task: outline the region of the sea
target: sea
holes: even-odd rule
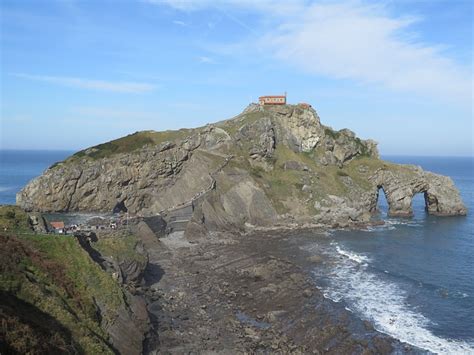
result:
[[[387,216],[388,206],[383,193],[379,194],[379,217],[386,224],[357,231],[332,230],[329,237],[304,247],[308,249],[323,251],[330,261],[312,271],[314,278],[326,297],[344,304],[347,309],[363,319],[371,321],[376,329],[405,342],[434,353],[449,354],[474,354],[474,157],[443,157],[383,156],[385,160],[398,163],[419,165],[426,170],[450,176],[457,186],[468,209],[468,216],[442,217],[426,215],[423,194],[416,194],[413,202],[414,216],[410,218],[391,218]]]
[[[387,216],[388,204],[380,193],[378,218],[383,220],[386,224],[357,231],[330,230],[326,238],[315,238],[302,248],[325,254],[327,261],[312,271],[315,282],[327,298],[341,303],[358,317],[372,322],[377,330],[390,335],[402,341],[434,353],[451,354],[474,354],[474,157],[440,157],[384,156],[383,159],[398,163],[419,165],[426,170],[449,176],[454,180],[468,209],[468,216],[440,217],[426,215],[423,194],[416,195],[413,202],[414,216],[410,218],[392,218]],[[39,175],[52,164],[69,156],[72,151],[28,151],[0,150],[0,204],[15,204],[15,194],[30,180]]]

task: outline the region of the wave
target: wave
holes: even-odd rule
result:
[[[367,226],[364,230],[364,231],[369,232],[375,232],[389,230],[394,230],[396,227],[392,225],[388,224],[383,224],[385,225],[371,226]]]
[[[433,334],[427,327],[433,322],[407,304],[407,295],[402,286],[388,280],[384,280],[384,276],[374,273],[367,263],[371,261],[368,257],[351,251],[345,250],[335,243],[331,243],[333,248],[331,253],[334,257],[334,250],[345,258],[336,263],[329,279],[329,283],[323,289],[324,296],[336,302],[344,301],[349,309],[363,318],[372,322],[377,330],[390,335],[402,341],[412,345],[436,353],[461,354],[474,354],[474,344],[456,340],[443,338]],[[314,270],[315,276],[319,276],[320,271]]]
[[[367,263],[371,260],[366,256],[349,251],[343,249],[338,245],[336,245],[336,250],[340,255],[344,256],[352,261],[353,261],[359,264]]]
[[[363,231],[368,232],[373,232],[388,231],[395,230],[399,226],[403,226],[413,228],[423,227],[423,223],[419,220],[395,219],[384,219],[383,222],[385,223],[378,225],[369,225],[362,229]]]
[[[384,222],[387,224],[393,226],[402,225],[412,227],[420,227],[424,225],[421,222],[420,224],[420,220],[410,219],[409,219],[389,219]]]

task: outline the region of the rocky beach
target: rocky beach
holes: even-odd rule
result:
[[[151,269],[144,274],[148,288],[145,293],[151,315],[152,334],[157,336],[148,339],[146,351],[165,353],[184,353],[196,351],[227,353],[332,353],[422,353],[422,351],[397,341],[376,331],[370,323],[361,321],[342,306],[324,298],[311,278],[310,269],[326,262],[323,255],[302,252],[298,247],[305,237],[292,233],[273,231],[248,234],[244,236],[226,235],[214,235],[186,246],[171,240],[164,240],[150,255]],[[323,231],[311,231],[312,238],[325,238]]]

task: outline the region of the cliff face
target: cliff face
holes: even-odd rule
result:
[[[45,211],[111,211],[117,203],[123,202],[129,212],[144,215],[166,214],[190,205],[189,219],[195,226],[204,224],[207,228],[238,227],[248,224],[259,226],[303,222],[345,225],[355,222],[367,222],[376,208],[379,190],[386,194],[391,214],[404,216],[412,214],[411,201],[415,193],[424,193],[428,212],[440,215],[464,215],[466,211],[458,192],[450,178],[423,171],[420,167],[392,164],[379,159],[375,141],[358,139],[354,133],[346,129],[335,131],[321,124],[319,117],[313,109],[294,105],[264,107],[252,104],[241,114],[232,119],[196,129],[164,132],[141,132],[79,152],[63,162],[56,164],[26,186],[17,196],[17,204],[26,210]]]

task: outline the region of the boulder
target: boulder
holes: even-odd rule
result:
[[[292,160],[288,160],[290,161],[286,161],[283,165],[283,169],[288,170],[309,171],[307,170],[309,170],[308,166],[305,165],[300,162]]]

